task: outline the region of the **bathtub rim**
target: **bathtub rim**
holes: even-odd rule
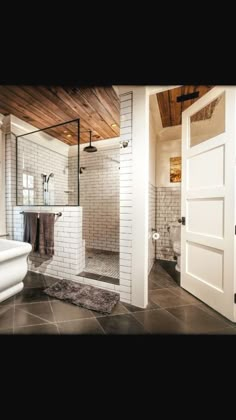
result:
[[[28,243],[6,239],[0,239],[0,263],[8,260],[16,258],[23,255],[29,254],[32,250],[32,245]],[[9,243],[10,247],[4,250],[1,250],[1,243],[3,243],[4,241],[4,246],[8,241]]]

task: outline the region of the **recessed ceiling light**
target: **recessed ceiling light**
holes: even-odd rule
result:
[[[118,124],[115,123],[111,124],[111,127],[116,127],[117,125]]]
[[[69,131],[66,130],[64,130],[63,133],[65,134]]]
[[[71,134],[67,134],[67,137],[70,138],[71,136]]]

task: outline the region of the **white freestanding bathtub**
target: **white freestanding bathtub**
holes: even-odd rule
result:
[[[22,290],[24,285],[22,281],[27,273],[27,255],[31,252],[32,248],[30,244],[22,242],[4,239],[0,239],[0,302],[1,302],[14,295]]]

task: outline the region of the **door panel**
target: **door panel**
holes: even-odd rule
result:
[[[235,87],[215,87],[183,112],[182,118],[182,216],[186,216],[186,224],[182,226],[181,239],[181,286],[229,319],[236,322],[234,301],[235,285],[234,275],[235,209],[235,129],[236,91]]]

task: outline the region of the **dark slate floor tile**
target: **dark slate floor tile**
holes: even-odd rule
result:
[[[128,311],[132,313],[133,312],[137,312],[147,310],[144,308],[140,308],[130,304],[123,302],[122,301],[122,305],[126,307]]]
[[[0,307],[3,306],[10,306],[14,305],[15,297],[16,296],[13,296],[1,302],[0,303]]]
[[[32,272],[28,272],[26,276],[23,281],[25,289],[26,288],[34,288],[34,287],[38,288],[42,287],[41,288],[46,286],[44,279],[44,275],[37,273]]]
[[[114,307],[111,314],[109,315],[115,315],[128,313],[129,312],[128,310],[123,303],[118,302]],[[104,314],[100,312],[95,311],[91,311],[97,319],[97,317],[99,317],[103,316],[107,316],[107,314]]]
[[[210,335],[236,335],[236,328],[230,327],[229,327],[219,330],[208,332],[205,334]]]
[[[183,323],[178,320],[173,316],[169,314],[166,310],[162,309],[154,310],[134,313],[135,318],[144,326],[144,328],[152,334],[191,334],[191,329]]]
[[[59,279],[54,277],[48,276],[44,276],[44,279],[46,287],[50,287],[51,286],[59,281]]]
[[[0,308],[0,330],[3,329],[11,329],[13,326],[13,318],[14,310],[13,306],[3,306],[1,307]]]
[[[105,317],[97,318],[99,323],[100,323],[106,334],[110,334],[115,335],[115,334],[126,335],[126,334],[133,335],[148,334],[148,333],[140,323],[130,314],[125,314],[123,315],[107,316]]]
[[[47,302],[41,302],[39,303],[23,304],[15,306],[15,310],[14,325],[18,327],[19,326],[31,325],[36,324],[41,324],[49,322],[55,322],[52,310],[50,304]]]
[[[36,325],[32,326],[15,328],[14,333],[16,335],[58,335],[59,333],[56,325],[54,324],[46,324],[42,325]]]
[[[13,328],[7,329],[1,329],[0,327],[0,335],[12,335],[13,333]]]
[[[185,299],[186,303],[193,304],[198,304],[202,302],[200,301],[195,297],[180,287],[175,287],[170,289],[170,291],[174,293],[176,295]]]
[[[163,308],[174,307],[188,304],[189,302],[186,297],[179,296],[169,289],[160,289],[162,290],[157,290],[150,292],[149,297],[150,301],[159,305]]]
[[[173,308],[169,308],[166,310],[173,315],[179,320],[183,322],[188,326],[189,326],[193,329],[194,333],[200,334],[208,332],[220,330],[228,327],[228,324],[212,316],[205,312],[196,305],[190,305],[186,306],[182,306]]]
[[[44,289],[46,288],[24,288],[22,291],[15,296],[15,305],[18,305],[24,303],[33,303],[38,302],[49,301],[49,300],[48,296],[44,293]]]
[[[56,322],[73,320],[77,319],[90,318],[94,317],[92,311],[86,309],[72,304],[60,301],[56,300],[58,301],[52,301],[51,304],[53,312]]]
[[[92,318],[90,319],[84,319],[66,322],[62,322],[57,324],[59,329],[60,334],[71,334],[92,335],[104,335],[103,329],[102,328],[96,319]]]
[[[48,322],[42,319],[22,310],[21,309],[21,305],[15,307],[14,326],[15,328],[24,326],[28,326],[46,323]]]
[[[236,324],[228,319],[224,317],[220,314],[205,304],[201,302],[198,299],[198,303],[197,306],[201,309],[208,313],[209,315],[213,316],[213,317],[223,321],[224,322],[229,326],[236,327]]]

